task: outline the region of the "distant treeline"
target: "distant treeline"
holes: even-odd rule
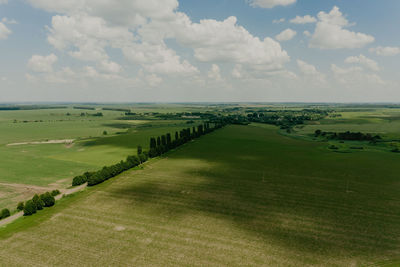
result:
[[[327,110],[313,109],[305,109],[298,111],[278,111],[256,112],[247,114],[248,121],[255,122],[270,124],[278,126],[282,129],[290,129],[295,126],[304,124],[307,121],[316,121],[324,118],[329,115],[331,111]]]
[[[156,138],[154,137],[150,138],[150,144],[149,157],[156,157],[165,153],[172,149],[173,149],[186,143],[189,141],[211,132],[219,128],[223,127],[226,123],[217,122],[219,123],[214,123],[214,127],[210,127],[210,123],[205,123],[191,129],[191,128],[182,129],[178,134],[177,130],[173,140],[170,133],[160,136]]]
[[[95,110],[95,108],[94,107],[90,107],[78,106],[74,106],[73,109],[89,110]]]
[[[0,106],[0,111],[18,110],[31,110],[48,109],[64,109],[68,107],[64,106],[40,106],[32,105],[34,106],[28,105],[30,106],[21,105],[23,106]]]
[[[350,131],[335,133],[337,132],[325,132],[320,130],[316,130],[314,134],[316,138],[317,137],[326,137],[327,139],[340,140],[347,141],[345,140],[352,141],[370,141],[375,142],[382,139],[381,136],[368,133],[366,134],[359,132],[350,132]]]
[[[102,110],[109,111],[119,111],[129,113],[132,111],[130,109],[116,108],[102,108]]]

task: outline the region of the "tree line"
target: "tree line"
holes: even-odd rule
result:
[[[48,207],[54,206],[55,202],[55,198],[54,197],[60,194],[60,190],[54,190],[51,192],[47,192],[41,195],[35,194],[32,199],[29,200],[25,202],[19,202],[17,206],[17,211],[22,211],[24,212],[24,216],[27,216],[35,214],[38,210],[42,210],[43,208]],[[12,214],[11,213],[9,209],[6,208],[1,211],[0,216],[0,220],[8,217]]]
[[[150,158],[156,157],[163,154],[192,140],[215,130],[224,126],[225,124],[221,122],[215,123],[213,127],[210,127],[210,123],[207,122],[196,127],[188,128],[183,129],[174,133],[174,139],[171,134],[172,133],[168,133],[164,135],[150,138],[150,146],[148,154]]]
[[[89,186],[93,186],[101,183],[113,177],[114,177],[127,170],[135,167],[147,161],[148,159],[148,153],[143,151],[139,145],[138,150],[138,156],[128,156],[126,160],[110,166],[104,166],[101,170],[94,172],[86,172],[82,175],[74,177],[73,180],[72,185],[75,186],[81,185],[87,182]]]
[[[328,139],[338,140],[349,141],[363,141],[378,142],[376,141],[383,139],[378,135],[374,135],[369,133],[365,134],[360,132],[350,132],[350,131],[335,133],[337,132],[325,132],[320,130],[316,130],[314,134],[315,137],[325,137]]]

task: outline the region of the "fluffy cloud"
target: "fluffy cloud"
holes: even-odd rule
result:
[[[366,34],[349,31],[344,27],[349,27],[350,25],[347,19],[343,15],[340,11],[338,7],[335,6],[329,13],[326,13],[321,11],[318,15],[318,20],[316,28],[314,33],[310,42],[310,47],[318,48],[323,49],[345,49],[360,48],[374,41],[374,37]]]
[[[53,72],[53,64],[59,59],[53,54],[51,54],[47,56],[33,55],[30,60],[29,60],[27,65],[32,71],[37,72],[48,73]]]
[[[174,12],[179,4],[177,0],[145,0],[147,1],[139,0],[100,0],[73,0],[65,1],[43,0],[27,0],[35,7],[43,9],[47,11],[70,15],[83,14],[88,14],[96,17],[100,17],[113,24],[134,27],[145,24],[149,18],[151,19],[167,21],[174,18]]]
[[[371,48],[369,51],[372,53],[375,53],[380,56],[395,56],[399,54],[400,54],[400,47],[385,47],[379,46],[375,48]]]
[[[143,43],[139,44],[135,43],[130,44],[123,48],[123,52],[125,56],[133,62],[138,63],[142,65],[146,71],[155,73],[164,74],[192,74],[198,72],[197,68],[193,66],[186,60],[181,60],[180,56],[178,56],[174,50],[170,49],[163,42],[159,44]]]
[[[316,68],[316,67],[306,62],[301,60],[297,60],[297,64],[300,71],[305,79],[305,81],[310,82],[314,84],[320,84],[318,85],[324,84],[326,83],[325,76],[325,75],[319,72]]]
[[[208,73],[208,77],[211,79],[217,80],[218,81],[222,80],[221,73],[219,66],[215,64],[212,64],[212,66]]]
[[[82,15],[70,16],[63,16],[57,15],[52,18],[52,26],[49,30],[48,42],[56,48],[60,50],[69,50],[70,55],[78,59],[86,61],[100,61],[107,60],[108,56],[105,50],[108,46],[116,48],[120,47],[123,43],[128,42],[133,40],[133,35],[128,29],[117,26],[112,27],[107,25],[107,23],[103,18]]]
[[[290,20],[290,23],[298,24],[302,24],[313,23],[317,22],[316,18],[309,15],[307,15],[303,17],[297,16],[293,19]]]
[[[375,71],[379,71],[380,68],[379,67],[377,62],[363,55],[358,55],[360,56],[352,56],[345,59],[345,62],[350,64],[353,63],[360,64],[366,67],[371,70]]]
[[[296,36],[297,32],[289,28],[283,31],[275,37],[278,41],[287,41],[292,39]]]
[[[3,24],[5,23],[0,22],[0,40],[3,40],[8,38],[8,37],[12,32],[12,31],[8,29],[6,25]]]
[[[272,21],[274,24],[277,24],[285,22],[287,20],[284,18],[280,18],[282,19],[276,19]]]
[[[18,24],[18,22],[17,21],[13,19],[9,19],[5,17],[5,19],[4,17],[1,21],[6,24]]]
[[[297,64],[301,72],[306,75],[314,75],[319,74],[319,73],[316,68],[316,67],[301,60],[297,60]]]
[[[252,7],[271,8],[275,7],[276,6],[285,6],[290,5],[296,3],[297,0],[248,0],[248,1]]]
[[[333,72],[334,76],[339,83],[349,88],[369,88],[375,86],[381,86],[385,84],[385,83],[380,76],[374,73],[367,73],[360,67],[356,66],[348,68],[342,68],[332,63],[331,68],[332,73]]]
[[[193,50],[195,59],[202,62],[229,62],[247,65],[255,69],[262,69],[266,71],[282,69],[284,64],[289,60],[289,56],[281,47],[279,43],[268,37],[262,40],[252,35],[244,28],[238,25],[236,17],[230,17],[223,21],[211,20],[202,20],[198,23],[193,23],[185,13],[175,11],[179,3],[175,0],[166,0],[162,4],[154,0],[144,2],[139,0],[131,1],[118,0],[118,4],[110,0],[97,1],[91,0],[76,0],[65,2],[56,2],[48,0],[30,0],[33,6],[53,12],[62,13],[53,17],[51,26],[49,30],[48,42],[58,49],[67,52],[74,58],[85,61],[92,61],[103,67],[104,63],[111,61],[107,52],[107,47],[117,48],[122,50],[126,58],[141,65],[145,71],[160,74],[191,74],[199,72],[191,63],[183,59],[173,50],[166,45],[164,39],[174,39],[180,44]]]

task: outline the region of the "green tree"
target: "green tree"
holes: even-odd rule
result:
[[[2,210],[0,215],[0,219],[2,219],[6,218],[10,216],[10,212],[8,208],[7,210],[6,208]]]
[[[50,207],[54,205],[55,203],[55,198],[48,192],[45,193],[40,196],[40,198],[44,204],[45,207]]]
[[[42,210],[44,206],[44,203],[40,197],[36,194],[35,194],[33,198],[32,199],[32,200],[36,207],[36,210]]]
[[[150,149],[155,149],[157,145],[156,140],[155,138],[151,138],[150,141]]]
[[[55,191],[54,189],[51,193],[52,196],[56,196],[60,194],[61,193],[57,188]]]
[[[19,202],[17,206],[17,210],[20,211],[22,211],[24,208],[24,202]]]
[[[157,146],[158,148],[161,144],[161,138],[159,137],[157,137]]]
[[[143,150],[142,152],[142,147],[139,145],[137,148],[137,155],[138,155],[142,154]]]
[[[24,216],[28,216],[36,213],[37,209],[36,211],[36,206],[32,200],[28,200],[25,204],[24,208],[23,212],[24,210]]]
[[[166,146],[167,142],[166,141],[166,137],[167,136],[163,135],[161,137],[161,142],[162,146]]]

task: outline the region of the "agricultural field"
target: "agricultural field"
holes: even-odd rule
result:
[[[126,116],[123,111],[102,110],[102,106],[94,106],[93,110],[74,109],[71,105],[58,109],[12,110],[0,110],[0,169],[0,209],[7,208],[14,210],[18,202],[28,199],[36,193],[40,193],[53,189],[61,189],[70,186],[73,177],[87,171],[94,171],[104,166],[114,164],[124,159],[129,155],[136,155],[137,146],[148,147],[150,137],[182,129],[184,127],[192,127],[194,123],[187,123],[187,120],[158,120],[150,115],[145,116],[150,120],[120,120]],[[155,110],[160,113],[164,112],[183,111],[190,108],[177,105],[155,105]],[[141,114],[148,112],[148,105],[137,105],[132,107],[128,106],[110,106],[115,109],[124,108]],[[103,116],[96,116],[92,115],[101,112]]]
[[[143,166],[126,172],[100,185],[60,200],[54,208],[42,211],[34,216],[22,218],[0,230],[0,262],[6,266],[45,265],[74,266],[96,265],[173,266],[179,265],[278,266],[305,266],[309,265],[332,266],[394,266],[400,264],[400,213],[399,154],[382,151],[357,151],[353,153],[336,153],[326,148],[326,143],[282,134],[278,127],[265,124],[253,123],[249,125],[231,125],[195,140],[158,158],[152,159]]]

